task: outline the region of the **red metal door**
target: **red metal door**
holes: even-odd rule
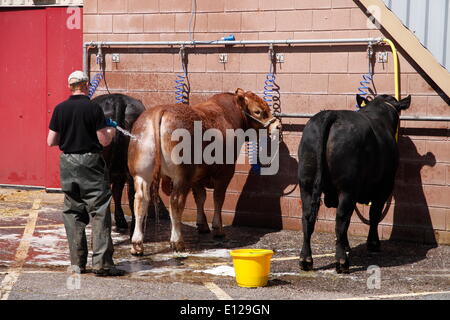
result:
[[[0,184],[44,186],[45,176],[45,120],[44,111],[46,107],[46,98],[45,94],[46,86],[46,13],[44,9],[24,10],[0,10],[0,38],[3,44],[0,53],[0,159]]]
[[[47,8],[47,90],[46,94],[47,98],[46,119],[45,121],[46,125],[45,131],[47,133],[50,120],[55,106],[69,97],[70,93],[67,83],[68,75],[75,70],[82,70],[82,8]],[[59,167],[59,156],[60,152],[58,147],[46,147],[45,188],[60,188]]]
[[[73,70],[82,68],[82,12],[62,7],[53,8],[13,9],[0,10],[0,38],[3,44],[0,55],[0,184],[35,186],[53,188],[59,187],[59,148],[50,148],[45,144],[50,118],[56,104],[66,99],[70,93],[67,87],[67,77]],[[80,24],[78,28],[73,24],[78,13]]]

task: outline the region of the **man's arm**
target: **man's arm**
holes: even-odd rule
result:
[[[106,127],[102,129],[96,131],[98,139],[101,145],[104,147],[108,146],[111,142],[116,132],[116,129],[112,127]]]
[[[49,130],[47,138],[47,143],[49,147],[56,146],[60,145],[59,144],[59,133],[54,131],[50,129]]]

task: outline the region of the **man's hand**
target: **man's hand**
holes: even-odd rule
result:
[[[112,127],[116,128],[117,126],[118,125],[116,121],[115,121],[110,118],[109,118],[107,119],[106,120],[106,126],[111,127]]]
[[[104,147],[108,146],[111,142],[114,136],[115,136],[116,130],[114,127],[106,127],[102,129],[101,129],[96,132],[97,134],[98,139],[101,145]]]

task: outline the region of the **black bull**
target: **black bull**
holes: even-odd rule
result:
[[[304,239],[300,257],[300,267],[304,270],[311,270],[313,265],[310,242],[320,204],[320,197],[323,191],[325,206],[336,208],[336,272],[349,273],[349,263],[347,253],[350,249],[347,232],[356,203],[371,204],[369,213],[370,223],[367,245],[369,251],[379,251],[380,243],[377,229],[385,203],[392,192],[398,163],[398,149],[395,137],[399,121],[400,111],[409,108],[411,96],[399,101],[388,95],[380,95],[370,102],[357,95],[357,101],[360,106],[364,100],[367,105],[358,112],[344,110],[340,111],[321,111],[309,120],[304,129],[298,152],[299,164],[299,180],[302,204],[302,223]]]
[[[125,183],[128,183],[128,197],[130,210],[133,214],[134,192],[134,185],[133,180],[129,173],[127,162],[128,149],[130,138],[127,136],[117,131],[117,132],[110,145],[104,149],[103,154],[109,170],[109,174],[112,186],[112,191],[115,207],[114,215],[116,227],[126,229],[128,226],[121,204],[121,199],[123,190]],[[139,116],[146,108],[141,101],[126,95],[120,94],[106,94],[96,97],[93,101],[99,104],[103,110],[106,118],[110,118],[117,122],[120,127],[130,132],[134,123]],[[133,218],[132,224],[134,224],[134,213]],[[149,209],[153,212],[153,207]]]

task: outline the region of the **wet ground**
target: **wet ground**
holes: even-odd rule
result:
[[[198,235],[193,223],[183,223],[183,229],[187,250],[182,253],[173,253],[169,247],[170,221],[163,219],[148,219],[146,230],[145,252],[143,257],[134,257],[129,254],[130,245],[128,232],[114,229],[113,236],[116,265],[127,272],[126,276],[115,278],[99,278],[90,273],[80,275],[72,275],[66,271],[69,264],[68,249],[61,214],[63,195],[41,191],[27,191],[4,188],[0,190],[0,267],[1,299],[173,299],[182,300],[245,299],[270,300],[317,299],[450,299],[450,246],[433,247],[404,242],[382,241],[382,253],[370,255],[365,251],[365,238],[351,237],[350,242],[352,249],[350,274],[345,275],[337,274],[334,269],[334,234],[314,233],[312,240],[314,259],[314,272],[301,272],[298,265],[298,256],[302,238],[301,232],[225,226],[226,238],[222,240],[214,239],[211,234]],[[238,248],[264,248],[274,250],[269,281],[266,287],[249,289],[236,286],[233,266],[229,251]],[[89,238],[90,227],[86,230]]]

